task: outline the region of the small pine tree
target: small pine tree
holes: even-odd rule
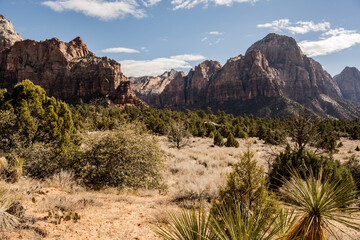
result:
[[[227,140],[225,144],[226,147],[233,147],[237,148],[239,147],[239,143],[235,138],[232,133],[230,133],[227,138]]]
[[[214,138],[214,145],[218,146],[222,146],[224,145],[224,141],[222,135],[218,132],[216,132]]]
[[[358,145],[355,149],[355,151],[360,151],[360,149]]]
[[[168,140],[172,143],[179,149],[189,144],[189,133],[182,122],[173,122],[170,126],[168,130],[168,135],[167,133]]]

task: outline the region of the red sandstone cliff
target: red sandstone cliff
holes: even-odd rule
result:
[[[28,79],[44,88],[48,95],[67,101],[73,101],[80,98],[87,99],[94,97],[107,97],[119,106],[128,105],[137,105],[142,104],[131,89],[130,82],[121,71],[121,66],[118,62],[105,58],[96,57],[93,53],[89,51],[81,38],[78,37],[68,43],[63,42],[56,38],[44,41],[38,42],[31,40],[18,41],[0,51],[0,88],[6,88],[11,89],[13,85],[25,79]]]

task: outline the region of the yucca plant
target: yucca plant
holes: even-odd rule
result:
[[[322,169],[317,177],[311,171],[306,180],[302,180],[300,174],[295,170],[291,171],[292,180],[284,180],[284,187],[281,191],[288,200],[287,205],[294,209],[299,218],[286,235],[284,239],[287,240],[299,239],[304,240],[325,240],[329,234],[336,239],[340,239],[336,230],[346,234],[344,230],[338,227],[339,224],[352,229],[360,230],[359,225],[355,220],[359,220],[357,215],[359,212],[358,208],[354,206],[357,202],[356,195],[356,187],[352,181],[331,181],[329,176],[322,176]]]
[[[19,223],[19,221],[17,217],[10,214],[6,211],[10,208],[14,201],[10,199],[8,195],[6,190],[0,190],[0,232],[10,228],[12,228],[18,225]]]
[[[220,206],[217,212],[217,215],[212,218],[213,231],[219,240],[269,240],[274,238],[280,229],[280,226],[275,224],[276,215],[272,208],[262,208],[257,210],[253,212],[244,205],[234,203],[236,206],[232,206],[224,205]]]
[[[216,240],[215,236],[211,230],[210,217],[206,212],[204,208],[200,207],[197,211],[195,208],[188,210],[184,209],[179,211],[173,211],[168,213],[169,221],[165,224],[158,224],[154,231],[158,235],[165,240]]]
[[[275,234],[278,238],[279,239],[284,239],[284,238],[297,221],[298,219],[297,215],[295,214],[295,210],[290,208],[283,208],[278,211],[277,216],[275,220],[275,225],[279,227],[279,231]]]

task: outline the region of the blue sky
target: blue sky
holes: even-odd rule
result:
[[[321,63],[331,75],[339,74],[345,66],[354,66],[360,69],[360,0],[354,0],[116,0],[0,0],[0,13],[13,23],[16,31],[26,39],[43,40],[56,37],[63,41],[69,41],[80,35],[91,51],[100,56],[107,56],[120,62],[126,76],[157,75],[172,68],[185,72],[206,59],[217,60],[224,64],[228,58],[243,54],[250,45],[272,32],[287,35],[296,39],[305,53]]]

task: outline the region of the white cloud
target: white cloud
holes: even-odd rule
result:
[[[133,76],[137,77],[142,76],[156,76],[161,74],[166,71],[173,69],[187,69],[191,68],[189,61],[196,61],[205,59],[205,57],[201,55],[184,54],[182,55],[172,56],[168,58],[158,58],[150,60],[126,60],[120,61],[122,68],[123,73],[127,76]]]
[[[280,32],[285,30],[290,32],[293,34],[305,34],[309,32],[322,32],[319,39],[314,41],[305,40],[299,43],[300,47],[305,54],[311,57],[330,54],[331,53],[340,51],[344,49],[349,48],[357,44],[360,44],[360,35],[357,31],[351,30],[347,30],[343,28],[336,28],[332,29],[329,22],[314,23],[313,21],[300,21],[293,23],[288,19],[280,19],[271,22],[271,23],[260,24],[256,27],[263,28],[270,28],[275,31]]]
[[[208,33],[211,35],[222,35],[223,33],[217,31],[213,31]]]
[[[139,51],[138,50],[129,48],[118,47],[116,48],[109,48],[101,50],[102,52],[107,53],[139,53]]]
[[[101,0],[56,0],[54,1],[46,1],[42,2],[42,4],[49,7],[55,11],[59,12],[66,11],[73,11],[82,13],[87,16],[96,17],[102,20],[109,20],[119,18],[123,18],[129,15],[131,15],[137,18],[142,18],[147,16],[144,10],[140,9],[136,1],[134,0],[109,1]],[[153,2],[157,0],[149,0]]]
[[[209,37],[205,37],[201,39],[201,42],[203,42],[209,39],[207,38]]]
[[[157,4],[158,3],[162,1],[163,0],[144,0],[143,3],[146,7],[150,7]]]
[[[289,19],[278,19],[280,20],[275,20],[270,23],[260,24],[257,25],[257,27],[262,28],[270,28],[274,31],[280,32],[284,30],[290,31],[293,34],[304,34],[312,31],[314,32],[325,31],[330,29],[330,23],[328,22],[315,23],[311,21],[299,21],[295,23],[291,23]]]
[[[360,33],[350,30],[346,30],[342,28],[336,28],[329,31],[323,34],[320,40],[316,41],[310,41],[306,40],[299,43],[299,45],[305,54],[311,57],[322,55],[326,55],[331,53],[340,51],[344,49],[348,48],[360,43]]]
[[[174,5],[174,10],[183,9],[190,9],[197,5],[202,4],[206,7],[211,3],[215,4],[216,6],[219,5],[231,6],[234,3],[246,3],[244,2],[253,3],[254,3],[260,0],[258,0],[172,0],[170,4]]]
[[[172,56],[169,58],[174,59],[186,61],[196,61],[205,59],[205,57],[201,55],[186,54],[182,54],[184,55],[180,55]]]

